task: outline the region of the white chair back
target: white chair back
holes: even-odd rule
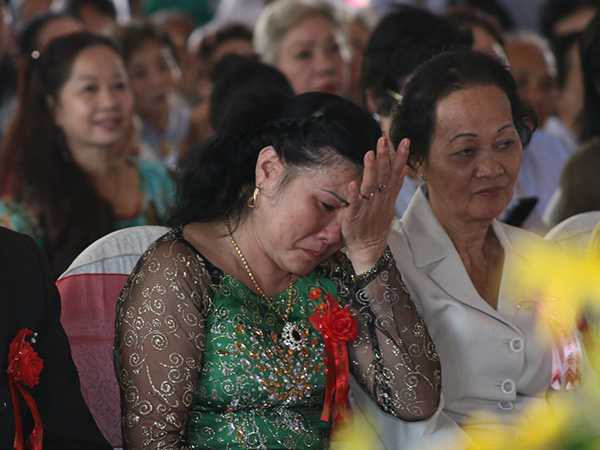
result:
[[[581,213],[568,218],[556,225],[545,235],[545,239],[555,242],[562,246],[568,246],[572,248],[586,249],[594,229],[600,222],[600,211],[588,211],[590,212]]]
[[[116,301],[129,275],[142,255],[152,242],[170,230],[166,227],[152,226],[140,226],[118,230],[94,242],[82,252],[59,278],[56,283],[61,295],[62,314],[61,321],[69,339],[73,358],[79,373],[82,394],[100,429],[106,438],[113,447],[122,447],[119,389],[114,370],[113,355],[115,312]]]

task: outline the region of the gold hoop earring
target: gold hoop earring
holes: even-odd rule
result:
[[[255,208],[257,200],[259,196],[260,192],[260,187],[256,186],[251,197],[249,198],[247,202],[247,206],[252,209],[253,208]]]

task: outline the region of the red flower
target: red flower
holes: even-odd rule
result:
[[[349,381],[349,361],[347,349],[347,342],[354,340],[358,334],[358,326],[348,307],[341,308],[332,295],[326,293],[325,297],[326,303],[317,306],[309,319],[310,323],[322,334],[325,345],[326,377],[326,386],[324,404],[321,419],[328,422],[333,413],[334,425],[345,417],[349,409],[348,399]]]
[[[32,395],[24,386],[32,388],[38,384],[44,364],[37,352],[32,347],[31,342],[35,343],[34,334],[29,328],[21,328],[10,344],[7,368],[9,388],[15,419],[15,435],[13,447],[17,450],[23,450],[27,447],[33,450],[42,450],[43,440],[43,423],[36,402]],[[24,399],[33,419],[34,427],[26,443],[24,436],[19,395]]]
[[[24,328],[17,333],[17,335],[10,344],[9,355],[8,373],[13,382],[21,382],[31,388],[35,387],[39,382],[40,374],[44,365],[42,360],[32,346],[26,339],[34,333],[30,329]]]
[[[311,323],[321,332],[335,343],[346,342],[354,340],[358,334],[358,328],[357,323],[347,306],[343,308],[339,306],[331,294],[326,294],[326,307],[317,309],[310,319]]]

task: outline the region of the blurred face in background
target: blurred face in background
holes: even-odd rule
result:
[[[343,60],[336,28],[330,20],[320,15],[315,15],[302,20],[289,30],[280,43],[276,65],[288,78],[296,94],[313,91],[329,92],[340,95],[345,93],[346,76],[345,75],[346,67]]]
[[[367,45],[370,34],[370,30],[368,26],[359,20],[353,20],[345,26],[345,31],[349,46],[351,51],[351,55],[349,63],[349,84],[348,88],[350,94],[357,103],[362,103],[361,71],[362,69],[364,51]]]
[[[140,47],[134,51],[128,64],[129,73],[132,91],[134,95],[136,111],[144,119],[151,121],[157,126],[162,127],[161,123],[166,128],[170,104],[178,81],[180,77],[180,72],[171,49],[161,42],[153,40],[148,40]]]
[[[69,77],[52,103],[53,114],[56,123],[64,132],[76,162],[84,149],[94,148],[108,149],[121,141],[125,136],[130,125],[133,108],[133,101],[128,82],[127,75],[122,59],[111,47],[95,46],[83,50],[74,60]]]
[[[534,43],[516,39],[508,42],[506,46],[506,51],[510,64],[512,73],[519,88],[519,94],[536,112],[541,127],[549,117],[554,114],[558,97],[558,91],[555,78],[557,70],[551,64],[549,59],[545,56],[542,48]]]
[[[182,65],[185,65],[189,58],[188,45],[188,39],[193,31],[194,29],[194,23],[191,18],[183,14],[177,14],[169,17],[157,24],[158,28],[169,36],[176,50],[178,59]]]
[[[198,69],[198,62],[188,47],[188,41],[190,36],[194,29],[195,24],[193,20],[183,13],[166,11],[160,11],[153,16],[153,21],[160,30],[168,35],[175,49],[177,60],[181,74],[177,83],[177,88],[181,95],[189,100],[193,103],[192,97],[195,97],[194,93]]]

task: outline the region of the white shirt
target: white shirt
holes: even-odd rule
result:
[[[577,149],[579,144],[577,138],[564,124],[558,117],[552,116],[548,118],[543,127],[543,130],[547,133],[559,139],[571,154]]]

